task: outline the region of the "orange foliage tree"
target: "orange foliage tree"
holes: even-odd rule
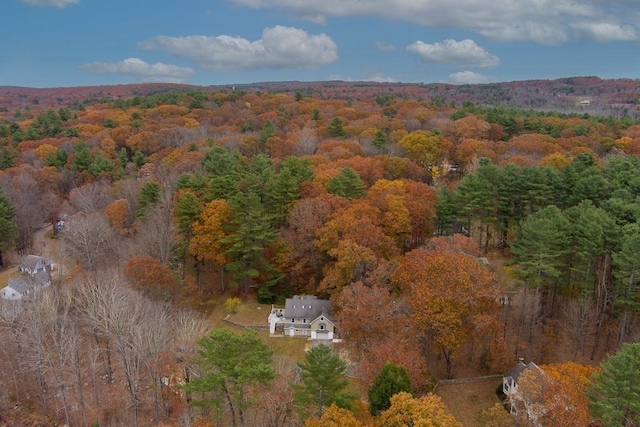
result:
[[[132,281],[136,285],[143,289],[146,294],[150,294],[161,298],[167,295],[173,296],[177,290],[179,285],[170,268],[162,263],[157,259],[146,255],[132,257],[126,264],[124,270],[124,275]]]
[[[128,235],[131,231],[132,226],[135,216],[130,212],[128,201],[125,199],[119,199],[107,205],[104,211],[106,217],[121,235]]]
[[[434,344],[437,351],[441,351],[446,361],[447,377],[452,377],[452,360],[464,343],[488,335],[495,335],[500,324],[492,315],[496,313],[499,290],[493,274],[487,268],[480,266],[474,258],[466,254],[446,252],[428,252],[415,250],[408,253],[400,260],[392,278],[398,287],[406,292],[409,297],[410,316],[415,323],[426,332]]]
[[[543,365],[538,369],[529,369],[522,373],[518,380],[518,390],[514,398],[515,411],[520,421],[546,426],[566,426],[570,425],[583,426],[589,425],[592,419],[589,409],[589,399],[586,394],[590,384],[590,379],[597,369],[572,362],[561,364]]]
[[[189,243],[189,252],[193,255],[201,259],[205,259],[210,261],[217,265],[223,265],[226,261],[226,257],[222,243],[223,238],[227,237],[225,226],[229,221],[233,213],[226,200],[217,199],[205,204],[198,220],[193,223],[192,229],[193,235]]]

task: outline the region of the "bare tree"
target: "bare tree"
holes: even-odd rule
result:
[[[120,260],[113,256],[116,252],[112,250],[116,237],[116,233],[107,220],[102,214],[97,212],[92,214],[79,217],[69,221],[63,234],[63,252],[88,271],[96,271],[99,267],[111,264]]]
[[[160,260],[163,264],[168,265],[175,256],[176,247],[175,238],[176,232],[171,210],[168,204],[158,203],[151,208],[139,222],[138,228],[137,239],[139,244],[137,254],[139,255],[143,253]]]
[[[591,341],[595,328],[597,316],[593,303],[587,298],[580,298],[578,299],[572,298],[563,305],[561,317],[561,323],[563,332],[567,340],[573,343],[575,350],[573,356],[575,362],[579,352],[583,354],[587,343]]]
[[[4,177],[0,178],[0,186],[2,186],[5,194],[10,200],[15,209],[16,213],[15,222],[18,235],[17,247],[20,253],[24,254],[30,251],[33,241],[33,232],[47,222],[51,220],[52,216],[56,216],[60,207],[61,199],[55,194],[42,190],[29,171],[27,170],[9,177]]]
[[[162,379],[164,372],[162,368],[165,355],[168,355],[169,344],[172,340],[170,324],[170,306],[166,304],[153,303],[145,299],[144,305],[145,310],[141,314],[143,318],[132,330],[133,336],[133,351],[138,352],[145,369],[151,380],[154,403],[154,412],[157,426],[160,422],[160,401],[163,394],[162,391],[163,384]],[[163,418],[167,416],[167,411],[163,411]]]
[[[112,273],[110,277],[97,275],[92,279],[87,280],[75,288],[76,296],[76,305],[89,324],[96,330],[98,334],[108,339],[113,343],[114,351],[119,357],[125,378],[134,415],[134,426],[138,425],[139,410],[142,403],[140,396],[140,372],[142,365],[142,356],[136,347],[135,340],[138,333],[136,329],[143,320],[143,313],[146,307],[142,298],[138,293],[128,288],[122,278]]]
[[[110,203],[114,200],[110,190],[111,186],[106,180],[95,182],[81,186],[70,191],[69,198],[71,204],[77,212],[85,213],[86,214],[102,210]]]
[[[318,136],[314,125],[306,125],[305,127],[297,132],[297,141],[295,149],[297,155],[308,155],[313,154],[317,150],[318,144],[320,140]]]
[[[20,404],[24,385],[23,367],[22,350],[24,346],[21,339],[20,330],[24,313],[24,309],[19,301],[12,301],[0,299],[0,342],[4,343],[0,347],[2,354],[0,361],[6,366],[0,372],[10,375],[10,380],[13,385],[13,399]],[[7,379],[3,379],[2,384],[8,384]],[[5,391],[10,387],[5,386]]]

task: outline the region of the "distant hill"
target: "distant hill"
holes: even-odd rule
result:
[[[469,85],[402,83],[349,82],[341,81],[297,82],[270,82],[217,86],[201,86],[157,83],[122,85],[55,88],[32,88],[0,86],[0,104],[9,110],[19,108],[41,108],[69,106],[79,103],[89,104],[174,91],[255,91],[294,94],[328,99],[377,100],[382,103],[385,99],[398,97],[429,100],[448,105],[469,102],[478,105],[569,112],[582,112],[594,115],[640,118],[640,79],[601,79],[597,77],[571,77],[553,80],[535,80]]]

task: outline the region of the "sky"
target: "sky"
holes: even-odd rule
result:
[[[640,0],[100,0],[0,0],[0,86],[63,87],[151,82],[173,82],[207,86],[279,81],[357,81],[467,84],[598,75],[602,78],[640,78]]]

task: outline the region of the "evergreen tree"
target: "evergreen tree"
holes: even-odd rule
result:
[[[174,216],[176,219],[178,231],[186,236],[187,241],[190,237],[192,232],[192,225],[199,217],[202,210],[201,204],[196,195],[191,191],[184,191],[179,194],[174,205]]]
[[[242,159],[240,153],[236,150],[229,150],[223,147],[214,144],[213,146],[205,155],[203,163],[203,167],[206,172],[213,176],[233,175],[237,174],[239,169],[241,169]]]
[[[272,364],[272,352],[255,331],[248,331],[242,334],[237,334],[231,331],[218,329],[213,331],[198,342],[198,356],[194,362],[203,374],[194,378],[183,386],[186,392],[195,395],[191,403],[195,406],[212,406],[218,410],[226,404],[233,426],[242,426],[246,425],[245,411],[253,403],[249,398],[249,387],[268,384],[276,376]],[[218,415],[216,425],[222,425]],[[196,398],[202,396],[201,400]]]
[[[0,150],[0,171],[14,166],[14,160],[20,155],[14,150],[3,146]]]
[[[412,393],[412,386],[410,378],[406,370],[403,366],[395,364],[391,362],[386,362],[383,366],[381,371],[377,376],[368,393],[370,414],[378,416],[380,412],[389,408],[391,404],[390,401],[391,397],[400,392]]]
[[[67,152],[61,148],[58,148],[55,152],[48,155],[46,159],[47,166],[52,166],[61,168],[65,166],[68,158]]]
[[[594,374],[589,394],[592,413],[602,419],[603,427],[634,426],[640,425],[640,342],[631,344],[624,344],[619,351],[602,363],[600,372]]]
[[[119,161],[122,168],[125,168],[128,162],[128,156],[127,149],[123,147],[118,152],[118,161]]]
[[[147,161],[147,157],[140,151],[136,151],[133,156],[132,159],[133,162],[136,166],[138,168],[142,167]]]
[[[103,172],[109,172],[113,170],[114,166],[109,159],[106,158],[101,155],[97,155],[92,163],[89,167],[88,172],[95,177],[99,176]]]
[[[455,202],[453,193],[448,188],[443,186],[437,190],[437,198],[435,203],[436,221],[436,233],[439,235],[451,235],[453,231],[453,226],[457,220],[457,214],[458,208]]]
[[[539,285],[543,282],[557,280],[561,275],[564,255],[568,247],[567,229],[569,228],[569,223],[560,210],[554,206],[549,206],[527,217],[521,224],[521,229],[517,241],[513,243],[511,247],[514,261],[519,267],[517,274],[519,278],[530,284]]]
[[[7,250],[15,246],[17,235],[17,230],[14,218],[16,213],[14,208],[9,199],[3,194],[0,188],[0,268],[4,267],[3,258],[3,251]]]
[[[621,248],[618,252],[613,254],[613,263],[616,268],[615,272],[617,297],[615,302],[616,308],[620,313],[618,324],[618,345],[620,345],[626,340],[628,333],[632,326],[634,317],[640,313],[640,225],[636,224],[630,224],[624,227]]]
[[[243,282],[245,294],[249,292],[251,280],[263,276],[262,286],[267,288],[258,290],[264,300],[269,296],[269,287],[275,284],[279,277],[276,270],[267,261],[265,257],[265,248],[275,240],[277,233],[271,225],[272,220],[265,212],[258,195],[254,192],[239,193],[228,201],[235,215],[231,225],[232,233],[224,239],[223,244],[230,248],[225,253],[232,259],[225,267],[232,274],[233,280],[230,285],[237,287]]]
[[[322,417],[324,410],[333,403],[342,408],[352,409],[354,401],[358,396],[353,393],[345,391],[348,385],[345,375],[346,371],[346,363],[337,355],[332,354],[331,348],[323,344],[312,348],[306,353],[304,362],[297,364],[301,371],[301,384],[294,385],[295,395],[294,400],[302,415],[306,417],[312,415],[318,418]]]
[[[73,153],[74,155],[72,165],[72,169],[78,171],[86,171],[92,165],[93,159],[89,148],[85,142],[81,142],[73,145]]]
[[[377,130],[371,143],[372,146],[376,148],[379,152],[384,153],[388,152],[387,147],[388,141],[383,131],[381,130]]]
[[[269,121],[267,121],[264,125],[262,130],[260,131],[259,138],[258,138],[261,145],[262,150],[264,150],[266,142],[270,137],[272,137],[276,136],[276,130],[273,124]]]
[[[354,199],[364,197],[366,188],[362,180],[356,171],[350,167],[344,167],[338,175],[330,180],[327,186],[327,191],[331,194],[337,195],[349,199]]]
[[[335,117],[330,123],[327,129],[327,134],[331,137],[338,138],[343,137],[347,134],[343,127],[343,123],[341,119],[339,117]]]
[[[138,199],[138,208],[136,211],[136,216],[140,218],[144,216],[146,211],[147,207],[160,201],[161,192],[161,188],[159,183],[154,181],[149,182],[144,184],[140,189],[140,193]]]

